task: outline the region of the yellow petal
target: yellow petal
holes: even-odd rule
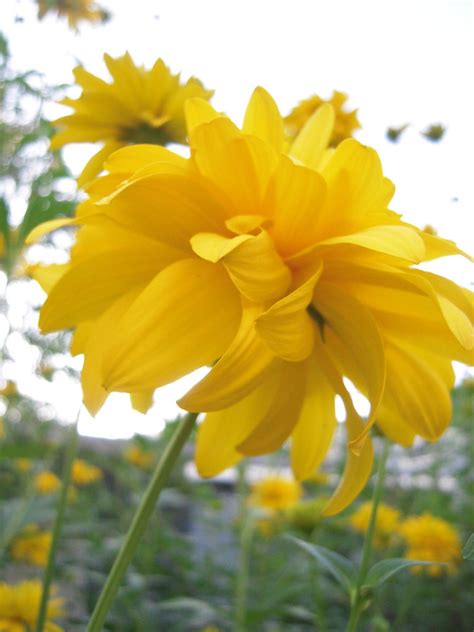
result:
[[[131,398],[132,407],[139,412],[146,414],[153,404],[154,389],[150,389],[150,390],[132,393]]]
[[[50,220],[42,223],[35,227],[28,235],[25,242],[28,246],[38,240],[45,235],[53,231],[66,226],[77,225],[78,221],[77,218],[59,218],[61,219]]]
[[[137,240],[135,248],[131,234],[129,246],[99,254],[79,262],[75,265],[71,264],[70,268],[53,287],[41,311],[40,318],[40,328],[45,332],[68,328],[73,326],[84,320],[94,319],[116,299],[137,285],[152,279],[163,267],[176,260],[181,254],[175,250],[157,242],[148,243],[141,239]]]
[[[323,104],[307,121],[297,136],[290,149],[290,155],[297,159],[303,164],[313,169],[318,169],[325,150],[328,146],[334,123],[334,111],[331,105],[327,104]]]
[[[280,253],[285,257],[301,251],[315,241],[318,229],[318,215],[323,206],[326,190],[324,179],[316,172],[305,167],[296,165],[285,156],[281,156],[278,166],[270,181],[263,204],[264,212],[272,218],[273,223],[270,231]]]
[[[106,168],[104,164],[107,158],[116,151],[125,146],[125,142],[115,141],[107,141],[99,151],[91,157],[80,174],[77,179],[78,186],[82,188]]]
[[[372,470],[374,453],[371,440],[368,438],[363,444],[359,454],[355,454],[353,450],[349,448],[347,449],[345,466],[341,481],[323,511],[323,515],[330,516],[339,513],[349,505],[358,495],[364,487],[369,477]],[[364,429],[364,425],[354,412],[348,412],[347,415],[346,425],[349,445],[355,441],[362,433]]]
[[[216,111],[208,101],[197,97],[187,99],[184,106],[186,124],[189,136],[190,134],[191,136],[195,128],[203,124],[208,123],[218,118],[228,118]]]
[[[37,264],[28,267],[28,273],[32,278],[38,282],[43,290],[48,293],[50,292],[52,288],[59,280],[69,268],[69,264],[54,264],[46,266]]]
[[[244,309],[240,326],[234,339],[229,347],[207,375],[182,398],[178,402],[179,406],[190,411],[214,411],[229,407],[247,395],[261,383],[274,357],[257,335],[254,326],[255,319],[259,312],[257,307]]]
[[[369,310],[349,295],[330,284],[320,283],[315,294],[313,304],[324,319],[323,332],[326,327],[336,334],[342,343],[342,347],[350,363],[357,368],[359,379],[365,386],[368,398],[371,405],[369,417],[361,439],[365,436],[374,422],[379,404],[383,394],[385,382],[385,362],[384,345],[376,323]],[[360,445],[353,447],[358,449]]]
[[[187,259],[172,264],[159,273],[141,294],[117,325],[116,335],[106,354],[104,361],[104,385],[109,390],[124,390],[130,392],[155,388],[170,382],[204,365],[211,364],[225,352],[237,330],[241,311],[239,296],[222,268],[198,259]]]
[[[272,377],[276,384],[275,394],[268,410],[258,424],[242,442],[237,446],[237,450],[246,455],[258,455],[271,452],[281,447],[291,433],[299,417],[304,397],[307,364],[303,362],[294,363],[282,362],[279,370],[274,372]]]
[[[242,235],[231,238],[224,238],[218,235],[200,233],[191,239],[192,248],[200,256],[212,262],[221,260],[235,285],[243,295],[251,301],[259,303],[280,298],[287,290],[291,281],[291,274],[275,250],[272,240],[265,231],[261,231],[259,235]]]
[[[75,356],[84,353],[87,341],[91,333],[93,327],[94,321],[85,321],[76,327],[73,333],[71,341],[70,350],[71,355]]]
[[[313,475],[324,459],[330,447],[337,424],[335,413],[335,393],[319,363],[315,353],[309,359],[304,402],[298,421],[291,435],[291,463],[293,472],[298,480],[303,480]]]
[[[108,157],[104,164],[104,168],[111,172],[118,172],[133,173],[151,163],[162,162],[169,164],[175,164],[179,167],[185,168],[187,163],[186,159],[164,147],[157,145],[139,144],[125,147],[113,153]]]
[[[228,408],[207,414],[198,430],[196,446],[196,465],[200,474],[205,477],[214,476],[239,461],[243,455],[237,451],[236,446],[243,441],[266,414],[275,395],[277,382],[269,376],[248,395]]]
[[[454,242],[443,238],[420,231],[421,236],[425,242],[426,252],[425,259],[430,260],[446,256],[459,255],[464,257],[471,261],[474,259],[467,253],[458,248]]]
[[[283,121],[277,106],[275,102],[268,92],[261,87],[257,87],[254,91],[247,107],[244,119],[243,127],[243,131],[248,134],[254,135],[267,142],[273,147],[276,152],[280,153],[283,149],[284,135]]]
[[[314,274],[289,294],[275,303],[257,318],[255,325],[257,332],[275,355],[285,360],[292,362],[303,360],[309,356],[313,348],[314,332],[314,326],[306,310],[312,299],[314,288],[322,273],[323,266],[321,261]]]
[[[249,233],[261,227],[270,220],[264,215],[236,215],[226,220],[225,225],[230,231],[238,235]]]

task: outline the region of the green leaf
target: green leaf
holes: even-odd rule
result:
[[[0,233],[5,237],[5,243],[9,244],[8,243],[10,235],[9,226],[9,220],[8,222],[9,212],[8,207],[3,197],[0,197]]]
[[[43,458],[51,451],[51,447],[35,443],[28,443],[24,442],[21,444],[5,444],[0,446],[0,459],[9,458],[7,459],[26,458]]]
[[[55,199],[53,194],[44,197],[36,194],[32,194],[23,220],[18,231],[18,241],[22,242],[33,229],[38,225],[42,223],[59,217],[72,215],[75,206],[75,202],[69,201],[59,201]]]
[[[325,547],[310,543],[290,535],[283,536],[288,539],[304,550],[317,560],[349,594],[354,589],[356,582],[356,569],[354,565],[350,560],[339,554]]]
[[[416,566],[426,566],[437,565],[444,566],[447,564],[423,560],[410,560],[403,558],[391,558],[389,559],[383,560],[374,564],[368,573],[364,584],[364,588],[374,588],[379,586],[395,574],[406,568]]]
[[[474,532],[469,538],[466,543],[462,551],[462,555],[464,559],[470,560],[474,560]]]

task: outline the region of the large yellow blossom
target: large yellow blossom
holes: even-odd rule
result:
[[[413,573],[426,572],[434,577],[445,572],[454,573],[461,558],[461,541],[458,533],[452,525],[426,512],[418,516],[411,517],[403,521],[400,531],[405,540],[407,546],[405,557],[409,559],[444,563],[445,565],[416,566],[412,568]]]
[[[59,17],[66,17],[70,28],[76,31],[80,22],[89,22],[93,23],[102,22],[106,20],[108,16],[107,12],[102,9],[92,0],[37,0],[38,8],[38,17],[41,21],[48,13],[54,13]]]
[[[378,507],[375,528],[375,537],[374,542],[376,546],[381,547],[389,544],[393,536],[399,532],[400,526],[400,512],[399,510],[384,503],[380,503]],[[349,517],[349,522],[355,530],[365,534],[369,525],[372,506],[372,501],[367,501],[359,506],[359,508]]]
[[[52,537],[51,532],[45,531],[41,531],[38,525],[32,524],[24,528],[22,532],[15,538],[10,548],[10,552],[11,556],[14,560],[27,562],[41,566],[46,566]]]
[[[58,119],[55,123],[59,130],[52,140],[52,149],[58,149],[67,143],[88,142],[104,142],[102,149],[90,159],[79,178],[79,184],[84,184],[102,170],[104,161],[113,151],[130,144],[147,142],[162,145],[169,143],[183,143],[187,140],[184,116],[184,102],[191,97],[210,98],[213,93],[205,89],[199,79],[191,78],[186,83],[180,83],[180,76],[172,74],[161,58],[148,70],[135,64],[127,52],[121,57],[115,59],[105,54],[104,59],[112,78],[111,84],[79,67],[74,70],[75,79],[82,89],[82,93],[78,99],[64,99],[61,103],[74,109],[73,113]]]
[[[0,582],[0,632],[23,632],[35,630],[42,592],[42,583],[38,580],[27,580],[14,585]],[[45,625],[44,628],[45,632],[62,632],[62,628],[51,620],[63,616],[63,599],[54,596],[48,601]]]
[[[348,97],[344,92],[334,91],[331,99],[326,100],[316,95],[310,97],[300,102],[284,119],[286,131],[291,138],[295,138],[302,129],[307,121],[324,103],[328,103],[333,107],[335,116],[334,124],[329,143],[332,147],[336,147],[339,143],[348,138],[352,137],[354,132],[361,127],[357,117],[357,110],[347,111],[344,107]]]
[[[50,293],[40,315],[40,328],[45,332],[74,327],[73,353],[84,353],[83,386],[86,405],[94,414],[112,390],[141,394],[170,382],[202,366],[213,365],[209,373],[178,402],[184,410],[208,412],[198,432],[196,463],[201,475],[212,476],[237,462],[243,456],[272,452],[291,437],[291,464],[297,479],[309,478],[323,461],[336,431],[335,398],[339,394],[346,408],[347,462],[341,481],[326,510],[327,515],[340,511],[361,491],[372,469],[373,453],[369,432],[374,420],[389,438],[409,447],[417,434],[431,442],[440,438],[451,418],[452,359],[468,363],[472,358],[471,294],[445,279],[414,267],[423,261],[460,252],[452,242],[427,234],[406,223],[388,207],[395,188],[383,175],[378,153],[350,138],[333,150],[327,149],[334,122],[333,107],[324,104],[309,120],[286,151],[283,120],[271,96],[259,87],[249,102],[242,130],[200,98],[188,100],[186,108],[191,155],[188,160],[162,147],[148,145],[125,148],[110,156],[106,166],[109,173],[89,186],[90,200],[80,206],[76,220],[53,221],[34,231],[31,239],[68,222],[81,224],[69,264],[37,270]],[[366,422],[357,414],[343,378],[349,378],[371,403]]]
[[[102,470],[96,466],[89,463],[81,459],[75,459],[72,465],[72,480],[74,484],[81,486],[88,485],[102,479],[103,475]]]
[[[270,512],[280,511],[288,508],[296,504],[302,495],[301,485],[296,481],[290,478],[273,474],[265,477],[252,484],[249,502],[253,505]]]

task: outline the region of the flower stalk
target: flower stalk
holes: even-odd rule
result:
[[[198,413],[188,413],[181,420],[156,467],[155,471],[136,512],[131,525],[103,588],[91,617],[88,627],[86,632],[100,632],[103,628],[104,623],[128,566],[131,561],[156,505],[158,498],[168,479],[172,469],[194,427]]]
[[[72,470],[72,465],[77,452],[78,443],[77,420],[71,429],[63,468],[62,479],[62,483],[59,497],[58,506],[52,531],[52,537],[43,582],[42,592],[35,632],[43,632],[45,626],[47,615],[47,609],[51,584],[54,575],[56,554],[62,530],[65,512],[71,480]]]
[[[364,540],[362,555],[357,578],[356,586],[351,598],[351,604],[350,615],[347,627],[345,632],[356,632],[359,619],[366,605],[366,596],[363,592],[363,587],[367,574],[372,556],[378,508],[382,497],[389,446],[388,441],[383,440],[382,449],[379,459],[376,481],[372,499],[372,508],[368,528]]]

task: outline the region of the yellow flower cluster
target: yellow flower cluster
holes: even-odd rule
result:
[[[103,476],[102,470],[96,466],[88,463],[86,461],[79,459],[75,459],[72,465],[72,480],[74,484],[81,486],[85,486],[101,480]]]
[[[454,573],[461,558],[461,541],[458,533],[454,527],[449,523],[428,513],[424,513],[418,516],[411,517],[403,521],[400,532],[404,539],[407,547],[405,557],[409,559],[437,562],[445,565],[416,566],[410,569],[414,572],[426,572],[432,576],[437,576],[445,572]]]
[[[272,513],[287,509],[295,504],[300,498],[302,494],[302,489],[300,484],[296,480],[279,475],[270,475],[253,483],[249,499],[249,503],[266,511]]]
[[[295,138],[300,132],[306,123],[311,117],[324,103],[328,103],[333,107],[335,116],[334,125],[329,143],[331,147],[335,147],[344,140],[353,136],[354,131],[361,127],[357,117],[357,110],[345,111],[344,106],[348,98],[346,94],[338,91],[334,91],[331,99],[326,100],[316,95],[310,97],[300,102],[290,113],[284,120],[287,133],[291,138]]]
[[[387,546],[391,541],[394,535],[398,534],[400,530],[400,511],[397,509],[385,503],[380,503],[377,510],[377,516],[375,526],[374,544],[378,547]],[[369,524],[372,507],[372,502],[368,501],[360,505],[358,509],[350,516],[349,522],[355,530],[364,533],[367,531]]]
[[[22,532],[15,538],[10,548],[10,555],[14,560],[26,562],[40,566],[46,566],[52,537],[51,532],[43,531],[36,524],[31,524],[24,528]]]
[[[107,12],[101,8],[92,0],[37,0],[38,8],[38,17],[41,21],[48,13],[56,14],[59,17],[63,17],[67,18],[69,26],[72,30],[77,30],[80,22],[88,22],[93,23],[102,22],[106,20],[108,16]]]
[[[18,471],[25,473],[31,470],[32,466],[32,462],[30,459],[24,458],[18,458],[16,459],[15,460],[15,467],[16,467]]]
[[[52,472],[48,470],[43,470],[45,471],[40,472],[35,476],[34,483],[35,490],[40,494],[45,495],[57,492],[61,485],[61,480]]]
[[[184,410],[208,413],[198,431],[196,462],[201,475],[213,476],[245,457],[271,452],[291,438],[291,466],[298,480],[308,478],[320,467],[336,432],[335,397],[341,397],[346,411],[346,464],[341,481],[325,510],[327,516],[341,511],[357,496],[370,475],[374,455],[369,430],[376,421],[382,433],[403,445],[411,445],[416,435],[433,442],[443,434],[451,418],[450,390],[454,380],[452,361],[472,362],[471,293],[444,278],[417,268],[418,264],[447,255],[463,254],[453,243],[404,222],[389,206],[395,187],[384,175],[377,152],[351,138],[330,149],[336,119],[333,105],[325,103],[314,112],[291,143],[286,142],[285,122],[271,96],[262,88],[257,88],[250,99],[241,129],[202,98],[189,98],[184,109],[191,154],[188,159],[157,145],[126,146],[108,157],[105,166],[109,173],[88,185],[89,199],[79,205],[75,219],[50,222],[34,231],[32,239],[61,225],[80,225],[69,263],[44,269],[38,275],[49,295],[39,318],[43,333],[74,327],[73,353],[84,353],[82,381],[86,406],[95,414],[112,391],[124,391],[140,402],[155,389],[205,365],[213,367],[178,403]],[[56,138],[57,145],[71,141],[104,138],[103,123],[90,125],[90,112],[110,124],[110,137],[123,132],[117,100],[133,109],[142,125],[147,82],[127,55],[119,60],[107,59],[115,84],[107,84],[81,70],[78,75],[84,86],[84,97],[90,88],[113,97],[113,119],[108,106],[78,100],[76,113],[63,120],[65,128]],[[356,412],[344,379],[348,378],[371,403],[367,421]],[[161,132],[169,127],[152,107],[145,123]],[[121,136],[120,144],[138,140]],[[182,112],[185,95],[177,98]]]
[[[71,108],[74,112],[55,121],[59,130],[52,140],[51,146],[54,151],[67,143],[104,141],[102,149],[89,161],[78,180],[80,185],[85,184],[102,170],[104,162],[111,153],[126,145],[140,143],[152,143],[162,145],[169,143],[186,143],[186,133],[184,114],[184,102],[191,97],[210,98],[214,92],[205,89],[200,81],[193,77],[184,83],[180,83],[180,75],[173,75],[162,59],[158,59],[150,71],[135,64],[128,53],[115,59],[106,54],[104,59],[113,81],[109,83],[79,67],[74,70],[75,79],[82,89],[82,95],[76,100],[66,98],[61,103]]]
[[[24,632],[28,630],[35,630],[42,592],[42,583],[38,580],[27,580],[14,585],[0,582],[0,632]],[[44,628],[45,632],[63,632],[62,628],[52,620],[63,615],[63,599],[53,595],[48,601],[46,619]]]
[[[154,453],[149,450],[144,450],[136,445],[132,445],[125,450],[124,454],[124,458],[130,463],[134,465],[143,469],[148,469],[154,462],[156,457]]]

